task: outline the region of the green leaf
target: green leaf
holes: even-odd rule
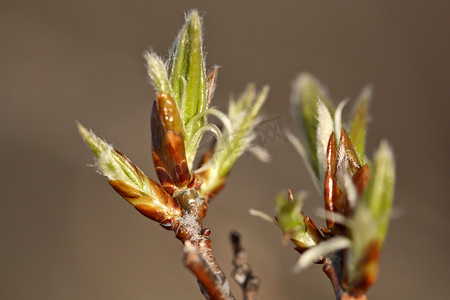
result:
[[[368,109],[369,103],[372,97],[372,91],[369,87],[365,87],[362,91],[357,100],[350,125],[350,139],[352,142],[361,163],[364,164],[365,144],[365,139],[367,127]]]
[[[329,140],[334,128],[334,124],[333,119],[329,111],[323,102],[319,98],[317,101],[317,109],[316,138],[315,136],[316,142],[315,153],[317,161],[317,167],[316,172],[318,176],[319,186],[323,187],[324,179],[325,181],[326,160],[326,156],[328,144]]]
[[[395,164],[392,150],[386,141],[382,141],[375,155],[374,163],[374,167],[368,187],[363,196],[363,202],[369,209],[375,219],[380,221],[376,223],[380,226],[377,231],[380,242],[383,243],[387,230],[393,203],[394,190],[395,184]]]
[[[226,144],[227,144],[223,150],[218,152],[215,158],[218,165],[218,176],[226,176],[239,157],[251,146],[251,143],[254,139],[253,130],[258,121],[257,116],[268,95],[269,87],[266,86],[256,95],[254,85],[250,84],[235,104],[231,103],[228,117],[232,126],[232,132],[226,136]]]
[[[301,73],[296,79],[293,84],[293,91],[291,97],[291,102],[297,122],[301,130],[306,137],[309,159],[316,176],[319,177],[318,159],[316,153],[317,142],[316,140],[318,121],[318,100],[319,98],[332,116],[334,113],[334,109],[330,102],[328,94],[325,89],[315,77],[308,73]]]
[[[286,192],[282,192],[276,197],[275,202],[275,210],[278,221],[278,225],[283,232],[289,231],[293,231],[304,232],[305,230],[304,216],[301,212],[305,196],[302,194],[296,197],[291,197],[291,195],[286,196]]]
[[[186,144],[186,152],[189,169],[192,169],[194,160],[196,154],[201,140],[204,134],[208,132],[212,133],[215,137],[217,144],[218,149],[224,149],[224,141],[223,136],[220,129],[214,124],[209,123],[205,125],[197,130],[195,134],[191,139],[189,143]]]
[[[244,152],[250,148],[255,137],[253,130],[258,121],[257,116],[268,95],[269,88],[266,86],[257,94],[254,84],[250,84],[236,101],[230,101],[228,116],[229,121],[227,122],[228,127],[223,135],[223,143],[219,144],[215,147],[213,156],[210,163],[208,170],[199,174],[203,181],[201,188],[202,193],[205,194],[214,190],[224,183],[226,177],[237,160]]]
[[[343,100],[345,101],[340,102],[335,111],[334,116],[334,126],[335,138],[336,144],[338,144],[340,140],[341,134],[341,130],[343,126],[342,121],[342,113],[345,106],[347,102],[347,100]]]
[[[169,80],[165,65],[163,61],[153,52],[151,53],[148,52],[143,55],[147,61],[148,73],[154,85],[157,92],[160,93],[165,93],[170,95],[174,95],[171,84]]]
[[[207,101],[207,97],[205,65],[203,52],[202,25],[201,18],[195,10],[187,15],[185,24],[179,33],[177,38],[172,48],[168,64],[168,73],[173,92],[172,96],[178,105],[183,121],[185,125],[196,115],[200,113],[206,109]],[[188,142],[198,129],[205,124],[205,118],[200,118],[191,130],[185,133],[185,140]]]

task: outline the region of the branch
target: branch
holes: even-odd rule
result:
[[[206,299],[235,299],[228,293],[229,289],[229,284],[223,285],[225,284],[217,285],[218,279],[213,273],[206,262],[201,256],[197,249],[190,241],[186,241],[184,249],[185,254],[183,260],[186,267],[196,276],[202,293]]]
[[[196,192],[187,190],[176,195],[175,197],[182,207],[183,215],[178,222],[174,230],[176,236],[184,245],[185,256],[183,260],[185,265],[197,278],[202,293],[207,300],[234,300],[228,281],[224,273],[216,261],[211,247],[210,230],[202,227],[202,220],[206,213],[206,204],[203,198],[200,198]]]
[[[242,248],[240,241],[240,235],[236,232],[232,232],[230,235],[231,240],[234,254],[233,265],[235,268],[232,272],[232,276],[234,280],[238,283],[242,290],[244,300],[259,300],[257,293],[260,285],[260,280],[258,277],[254,276],[251,268],[247,261],[247,257],[245,249]]]

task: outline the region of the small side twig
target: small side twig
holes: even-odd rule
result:
[[[242,290],[244,300],[259,300],[258,291],[260,284],[260,280],[258,277],[254,276],[251,268],[247,261],[247,257],[245,249],[242,248],[240,240],[240,235],[236,232],[232,232],[230,235],[234,255],[233,262],[234,269],[231,274],[234,280],[238,283]]]

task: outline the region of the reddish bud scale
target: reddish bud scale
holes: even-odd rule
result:
[[[313,221],[309,216],[305,216],[304,219],[306,230],[315,242],[318,244],[324,240],[324,238],[322,234]]]
[[[341,128],[341,134],[339,142],[338,149],[336,149],[335,136],[334,132],[331,133],[328,143],[326,157],[326,170],[324,184],[324,194],[325,210],[331,214],[327,219],[327,226],[335,233],[346,231],[344,227],[335,224],[333,214],[335,212],[347,217],[353,215],[353,210],[346,195],[339,186],[345,184],[342,182],[338,182],[339,175],[342,181],[345,173],[351,176],[357,190],[358,195],[361,195],[367,186],[370,176],[368,165],[361,166],[355,150],[344,128]]]
[[[352,178],[355,185],[356,186],[358,195],[361,195],[366,188],[368,183],[370,179],[370,172],[367,164],[365,164],[354,174]]]
[[[335,227],[333,212],[337,211],[336,205],[340,197],[341,199],[341,192],[337,184],[336,179],[336,151],[335,136],[334,132],[332,132],[329,139],[327,147],[326,160],[326,170],[324,184],[324,199],[325,209],[330,215],[326,219],[327,227],[331,229]]]
[[[325,238],[324,236],[309,216],[304,216],[303,220],[305,228],[305,230],[314,242],[318,244],[326,239]],[[301,254],[305,251],[311,248],[312,247],[305,247],[304,244],[295,239],[290,238],[291,242],[295,244],[296,246],[294,249]],[[290,235],[289,231],[282,234],[286,235]]]
[[[214,66],[213,70],[209,73],[206,79],[207,89],[207,95],[206,97],[207,101],[206,108],[210,107],[211,100],[213,96],[215,91],[217,78],[218,72],[218,66]]]
[[[119,180],[109,180],[108,182],[115,191],[137,209],[140,213],[149,218],[162,224],[166,228],[173,226],[176,218],[181,217],[181,210],[179,204],[160,186],[155,182],[148,178],[152,189],[153,195],[145,195],[141,192],[123,181]]]
[[[337,163],[337,167],[344,165],[346,166],[346,171],[351,175],[356,174],[357,170],[361,168],[361,164],[359,160],[355,150],[346,132],[342,126],[341,128],[341,132],[339,144],[339,155]],[[341,164],[344,159],[346,162],[345,164]]]
[[[190,173],[187,162],[186,157],[184,141],[184,133],[182,120],[176,104],[172,97],[167,93],[158,94],[153,106],[151,120],[152,144],[152,151],[155,168],[159,179],[163,187],[171,194],[179,187],[190,187],[194,185],[195,181],[194,175]]]

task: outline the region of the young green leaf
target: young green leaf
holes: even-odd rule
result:
[[[316,153],[317,141],[316,141],[318,121],[318,99],[320,99],[331,115],[334,113],[334,109],[330,102],[328,94],[325,89],[315,77],[308,73],[301,73],[296,79],[293,84],[293,91],[291,97],[291,104],[299,127],[306,137],[309,159],[316,176],[319,177],[319,173],[318,162]]]
[[[354,146],[359,159],[363,165],[364,164],[365,142],[366,131],[368,114],[368,107],[372,96],[372,92],[371,88],[367,87],[362,91],[357,100],[354,110],[353,115],[350,126],[350,138]]]
[[[392,150],[386,141],[382,141],[375,155],[374,166],[369,184],[366,191],[363,195],[362,201],[367,205],[374,217],[379,220],[378,237],[381,243],[383,242],[386,234],[388,225],[393,203],[395,180],[395,164]]]
[[[197,11],[194,10],[187,15],[185,24],[179,33],[177,38],[172,48],[168,64],[168,74],[172,86],[173,92],[172,96],[178,105],[183,120],[185,125],[196,115],[200,113],[206,109],[207,101],[207,94],[205,64],[203,51],[202,28],[202,23]],[[190,131],[186,132],[185,140],[189,141],[195,133],[205,122],[205,118],[200,118]]]
[[[148,73],[156,89],[157,93],[163,93],[167,94],[172,95],[174,94],[171,83],[169,80],[166,68],[164,62],[156,54],[152,52],[152,53],[147,52],[143,55],[147,62]]]
[[[325,177],[326,165],[326,155],[329,138],[333,131],[334,127],[333,119],[329,111],[326,107],[324,103],[319,99],[317,101],[317,115],[316,142],[316,148],[317,169],[318,179],[321,187],[323,185]]]
[[[209,161],[209,166],[206,170],[203,168],[197,173],[199,177],[203,182],[201,189],[201,193],[205,195],[213,193],[224,184],[226,177],[237,160],[244,152],[252,147],[252,142],[255,137],[253,130],[258,121],[257,116],[267,97],[269,89],[266,85],[257,95],[254,85],[248,85],[244,93],[239,97],[237,101],[230,101],[228,116],[228,122],[223,123],[228,125],[223,135],[223,142],[217,144]]]

